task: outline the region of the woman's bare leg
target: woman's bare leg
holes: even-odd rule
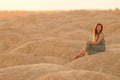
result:
[[[86,56],[90,55],[88,54],[86,50],[85,55]]]
[[[84,47],[83,50],[82,48],[78,54],[74,56],[72,60],[76,59],[85,55],[86,51],[86,49]]]

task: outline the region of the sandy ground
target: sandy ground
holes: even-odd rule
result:
[[[73,11],[57,11],[35,12],[9,12],[3,11],[5,12],[0,12],[0,80],[102,80],[120,80],[120,35],[119,37],[120,31],[120,11],[115,11],[89,10],[77,10]],[[76,60],[72,61],[70,59],[77,53],[86,45],[86,41],[91,40],[92,40],[92,32],[94,25],[100,22],[104,25],[104,32],[106,44],[106,51],[94,55],[90,55],[83,57],[80,58]]]

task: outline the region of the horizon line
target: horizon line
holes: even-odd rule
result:
[[[116,9],[120,10],[117,6],[115,9],[69,9],[63,10],[65,9],[57,10],[0,10],[1,11],[9,11],[7,12],[12,11],[19,11],[17,12],[22,11],[31,11],[29,12],[34,11],[74,11],[85,10],[89,10],[87,11],[92,10],[99,10],[97,11],[102,10],[100,11],[104,10],[102,11],[107,10],[116,10]]]

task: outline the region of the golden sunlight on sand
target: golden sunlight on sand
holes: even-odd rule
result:
[[[19,11],[9,12],[3,11],[5,12],[0,12],[0,80],[120,80],[120,35],[119,37],[120,31],[120,11],[118,10],[111,11],[111,10],[106,11],[100,10],[76,10],[74,11],[61,11],[31,12]],[[98,23],[98,22],[102,23],[104,26],[104,31],[106,43],[107,50],[104,52],[97,54],[83,57],[73,61],[70,61],[71,57],[77,53],[79,52],[79,51],[85,44],[89,39],[92,39],[92,30],[96,23]]]

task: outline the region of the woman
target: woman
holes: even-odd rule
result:
[[[88,44],[82,49],[81,50],[74,58],[73,56],[73,60],[83,56],[86,54],[91,55],[91,54],[95,54],[99,52],[102,52],[106,50],[105,45],[104,35],[102,31],[103,31],[103,25],[100,23],[98,23],[95,27],[93,31],[93,41],[89,41],[85,44]]]

